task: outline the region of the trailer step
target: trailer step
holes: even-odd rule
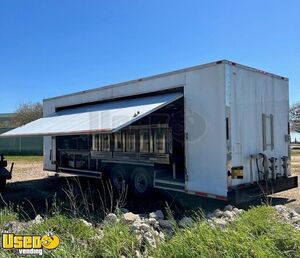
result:
[[[168,180],[158,179],[154,179],[154,188],[156,188],[168,190],[172,190],[184,192],[185,190],[185,183],[182,182],[178,182],[178,180]]]
[[[56,171],[60,174],[69,174],[77,176],[81,176],[100,179],[102,178],[102,172],[97,171],[85,170],[69,168],[62,167],[58,167],[58,171]]]

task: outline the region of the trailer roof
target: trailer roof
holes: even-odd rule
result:
[[[96,91],[103,89],[111,88],[137,82],[144,81],[157,78],[171,75],[195,70],[203,68],[217,65],[222,64],[227,64],[239,67],[248,70],[255,72],[261,73],[272,77],[275,78],[284,80],[288,81],[288,78],[283,76],[278,75],[271,73],[255,68],[254,68],[240,64],[225,59],[217,61],[208,63],[190,67],[186,68],[180,69],[173,71],[159,74],[140,78],[139,79],[131,80],[119,83],[112,84],[87,90],[72,93],[44,99],[44,101],[50,101],[52,100],[70,96],[74,96],[79,95],[85,93]]]
[[[0,136],[6,137],[15,136],[30,136],[34,135],[49,136],[84,134],[106,132],[110,133],[115,132],[129,125],[155,111],[169,104],[182,97],[183,97],[183,94],[178,92],[159,95],[120,100],[98,104],[88,105],[64,110],[56,112],[46,117],[41,118],[25,125],[4,133]]]

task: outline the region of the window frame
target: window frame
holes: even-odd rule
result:
[[[99,150],[104,151],[110,151],[111,149],[111,135],[108,133],[101,133],[103,134],[99,134]],[[107,141],[108,141],[107,148],[104,147],[104,142]],[[108,138],[104,140],[104,136],[107,136]]]
[[[92,150],[95,151],[99,150],[99,134],[93,134],[92,137]]]
[[[138,136],[139,146],[139,152],[142,153],[150,153],[151,151],[151,130],[149,129],[140,129],[138,134],[139,138]],[[141,138],[142,134],[140,133],[144,133],[147,132],[148,134],[148,146],[147,151],[144,147],[143,149],[142,146],[144,143],[144,137],[143,139]]]
[[[271,148],[271,150],[274,150],[274,121],[273,116],[272,114],[268,115],[267,116],[264,112],[262,115],[262,135],[263,147],[263,151],[268,150],[266,149]]]
[[[123,132],[121,131],[114,133],[114,143],[113,147],[114,151],[118,151],[116,152],[120,151],[118,152],[124,151],[124,141]],[[120,135],[121,137],[120,141],[121,143],[121,148],[118,148],[117,145],[117,137],[115,136]]]
[[[154,153],[163,154],[167,153],[168,137],[168,130],[164,128],[155,128],[157,129],[153,130],[153,151]],[[162,131],[164,136],[162,140],[163,148],[163,150],[158,150],[157,147],[157,133],[158,131]]]
[[[134,130],[126,130],[124,136],[125,134],[125,152],[135,152],[137,151],[136,146],[136,131]],[[132,143],[133,149],[128,150],[128,135],[129,133],[133,135],[134,139],[133,137],[133,145]]]

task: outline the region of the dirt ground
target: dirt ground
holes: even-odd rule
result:
[[[11,183],[23,181],[33,180],[46,178],[49,174],[45,171],[43,171],[43,167],[42,158],[38,157],[36,158],[24,157],[23,159],[20,157],[8,157],[9,165],[8,163],[8,168],[10,168],[11,163],[14,162],[13,175],[12,179],[8,181]]]
[[[61,197],[66,196],[63,190],[73,177],[58,177],[54,176],[54,173],[43,171],[42,157],[6,157],[9,161],[9,167],[11,162],[15,162],[12,180],[9,180],[6,189],[2,195],[0,195],[0,206],[12,203],[17,205],[21,203],[23,206],[27,206],[29,210],[33,205],[37,211],[45,209],[45,202],[51,202],[54,196]],[[192,196],[190,195],[188,201],[185,196],[179,193],[165,193],[159,192],[149,200],[144,199],[140,201],[141,204],[137,205],[138,200],[133,197],[128,198],[128,208],[134,212],[141,212],[137,208],[143,207],[142,209],[153,211],[154,209],[165,208],[166,199],[169,205],[176,205],[181,202],[185,204],[190,201],[192,207],[199,207],[209,211],[219,207],[223,207],[225,203],[215,202],[207,199],[200,201]],[[272,204],[284,204],[294,208],[300,212],[300,188],[298,188],[272,195]],[[300,176],[300,155],[292,156],[292,174]],[[94,184],[97,184],[94,179]]]
[[[273,199],[275,203],[281,200],[284,201],[286,201],[286,205],[291,207],[300,212],[300,187],[279,193],[273,195],[274,199]],[[300,153],[297,154],[299,155],[293,155],[291,159],[291,163],[292,175],[297,175],[298,177],[298,182],[300,182]]]

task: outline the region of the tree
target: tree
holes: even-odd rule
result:
[[[291,130],[298,132],[300,132],[300,102],[295,104],[290,108],[290,116]]]
[[[26,103],[20,104],[17,108],[15,112],[15,114],[12,120],[12,125],[16,127],[21,126],[34,120],[41,118],[43,115],[43,108],[42,104],[38,102],[39,103]]]

